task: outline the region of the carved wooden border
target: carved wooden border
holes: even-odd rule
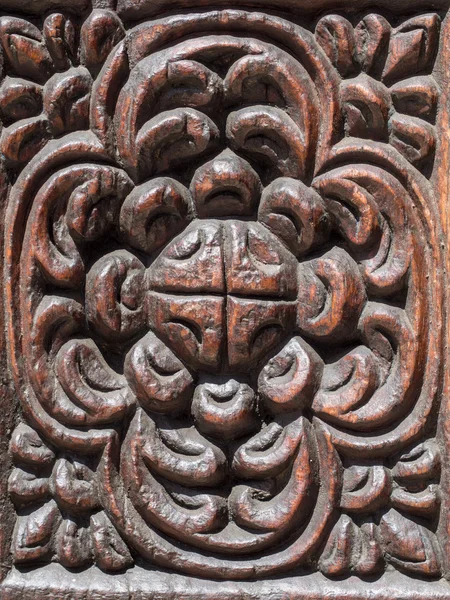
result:
[[[321,574],[298,574],[252,581],[217,581],[186,576],[162,570],[150,570],[137,566],[125,574],[108,575],[94,566],[81,573],[73,574],[56,564],[30,571],[11,568],[10,543],[16,513],[7,495],[7,481],[12,468],[8,448],[11,434],[18,421],[19,407],[5,351],[0,357],[2,418],[0,424],[0,524],[0,568],[5,579],[0,588],[0,596],[6,599],[51,597],[52,591],[62,598],[87,598],[91,593],[107,598],[196,598],[208,600],[227,598],[279,598],[318,600],[325,598],[364,600],[368,598],[405,600],[450,599],[450,586],[444,579],[429,581],[416,579],[390,571],[371,581],[365,581],[353,576],[340,581],[325,577]],[[438,132],[436,158],[430,180],[438,199],[442,233],[441,245],[446,262],[444,269],[450,273],[449,237],[450,233],[449,188],[448,165],[450,160],[448,136],[442,134],[450,130],[450,94],[448,82],[448,66],[450,62],[450,19],[446,12],[449,7],[448,0],[426,3],[421,0],[392,2],[381,0],[375,4],[378,11],[388,10],[403,17],[411,17],[428,10],[439,10],[444,15],[440,37],[440,47],[434,70],[435,75],[442,87],[436,124]],[[438,431],[443,466],[441,484],[443,491],[440,536],[444,550],[444,577],[449,575],[450,529],[450,471],[446,466],[450,458],[450,370],[448,366],[448,352],[444,352],[441,386],[441,405]],[[335,0],[322,0],[312,6],[308,0],[292,0],[288,5],[280,0],[247,0],[239,9],[265,9],[295,22],[326,12],[337,12],[343,15],[363,12],[374,3],[363,0],[349,4]],[[168,5],[165,1],[158,2],[119,0],[117,7],[101,1],[94,4],[94,8],[113,8],[123,18],[127,26],[135,19],[152,19],[167,13],[175,14],[182,9],[188,10],[233,7],[234,3],[225,0],[214,3],[192,0]],[[33,14],[38,17],[48,10],[70,8],[51,0],[27,0],[19,7],[11,0],[0,0],[0,14],[14,14],[18,11],[27,15]],[[0,175],[2,217],[0,228],[0,240],[4,241],[4,213],[8,198],[9,189],[7,169],[3,168]],[[71,1],[70,11],[79,14],[88,9],[86,0]],[[450,322],[443,316],[446,349],[450,338]],[[0,327],[0,347],[6,348],[5,326]],[[450,286],[446,285],[444,305],[448,306]],[[0,300],[0,312],[4,315],[3,294]],[[5,276],[0,265],[0,281]]]

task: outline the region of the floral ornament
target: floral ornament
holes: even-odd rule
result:
[[[93,469],[81,462],[61,458],[57,460],[52,449],[35,431],[22,423],[14,431],[10,448],[16,465],[9,478],[9,490],[18,512],[13,538],[13,550],[16,563],[41,562],[56,556],[60,563],[69,568],[80,568],[95,562],[100,568],[114,571],[123,569],[132,564],[132,559],[126,546],[105,514],[100,508]]]
[[[22,250],[20,263],[8,255],[8,296],[22,336],[11,324],[11,356],[26,418],[38,429],[40,443],[52,453],[47,478],[36,484],[17,472],[10,489],[20,512],[28,485],[32,489],[14,539],[16,561],[32,562],[35,549],[67,566],[82,567],[96,561],[103,569],[120,570],[131,564],[130,548],[146,561],[196,575],[238,579],[275,574],[295,567],[320,568],[326,576],[371,575],[390,562],[397,568],[433,577],[441,570],[434,524],[439,506],[439,456],[434,443],[422,440],[438,383],[439,365],[440,329],[431,326],[441,311],[439,282],[429,288],[425,273],[438,272],[440,250],[425,178],[383,141],[335,140],[342,118],[338,83],[357,68],[355,31],[344,19],[327,16],[316,28],[323,50],[310,32],[272,16],[230,11],[202,13],[200,24],[183,15],[137,25],[122,42],[118,19],[101,10],[90,16],[81,29],[83,67],[93,77],[89,131],[63,135],[40,150],[12,189],[8,240]],[[361,87],[374,104],[373,121],[382,136],[393,99],[383,86],[396,86],[393,66],[385,79],[349,83],[346,103]],[[381,21],[365,18],[372,36],[365,46],[364,70],[372,74],[372,57],[389,38]],[[105,53],[94,32],[112,29],[115,46]],[[418,490],[413,481],[430,464],[429,490]],[[250,19],[261,29],[260,39],[241,36]],[[410,553],[395,531],[404,530],[416,543]],[[394,101],[410,106],[401,87]],[[290,52],[277,46],[289,32]],[[38,540],[27,534],[38,529],[44,536]],[[355,114],[348,127],[361,127]],[[416,514],[426,522],[416,528]]]
[[[345,470],[340,506],[345,512],[332,529],[319,562],[319,568],[327,576],[339,576],[351,572],[363,577],[376,573],[383,569],[383,557],[401,571],[434,577],[438,577],[441,572],[441,553],[434,533],[439,512],[440,496],[439,492],[440,464],[439,451],[435,442],[429,440],[411,447],[409,451],[394,457],[389,469],[381,464],[353,465]],[[375,523],[368,517],[376,512],[379,516],[379,523]]]
[[[343,16],[329,15],[318,21],[315,33],[316,38],[341,76],[340,92],[346,136],[376,140],[388,143],[399,151],[410,163],[419,168],[425,168],[433,161],[436,143],[435,122],[439,89],[431,73],[438,46],[440,21],[437,14],[425,14],[410,19],[394,29],[383,16],[370,13],[354,27]]]
[[[0,139],[0,148],[8,168],[18,171],[52,139],[77,130],[89,129],[89,116],[90,96],[93,79],[111,49],[124,35],[123,27],[115,13],[105,10],[94,10],[83,24],[79,33],[77,24],[72,17],[59,13],[50,14],[43,23],[42,32],[34,25],[22,19],[14,17],[0,17],[0,35],[3,51],[8,67],[8,74],[0,87],[0,118],[4,127]],[[97,37],[99,32],[108,34],[104,40]]]

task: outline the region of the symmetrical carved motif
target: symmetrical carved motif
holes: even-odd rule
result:
[[[432,74],[439,38],[439,15],[421,14],[393,27],[385,17],[371,13],[355,24],[333,13],[320,19],[313,31],[269,14],[231,10],[181,14],[125,28],[114,11],[97,9],[82,22],[61,14],[49,14],[41,29],[19,18],[1,17],[0,29],[7,74],[0,87],[1,149],[12,185],[6,216],[6,297],[10,360],[24,416],[12,435],[11,450],[15,463],[8,487],[18,515],[11,548],[16,564],[35,565],[53,560],[77,570],[95,563],[106,571],[124,571],[136,560],[203,577],[238,579],[273,575],[300,567],[330,576],[373,576],[388,566],[420,577],[441,577],[442,551],[437,534],[440,510],[440,455],[435,436],[442,349],[442,264],[439,225],[429,178],[434,162],[438,86]]]

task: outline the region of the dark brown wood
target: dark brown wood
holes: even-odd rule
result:
[[[245,3],[149,0],[26,2],[19,6],[0,0],[0,38],[3,60],[0,93],[2,287],[0,327],[2,391],[0,498],[1,599],[80,598],[305,599],[450,600],[449,370],[448,365],[449,106],[448,77],[450,40],[448,2],[366,2],[249,0]]]

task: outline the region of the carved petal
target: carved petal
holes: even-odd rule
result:
[[[49,53],[47,49],[41,41],[42,37],[39,29],[27,21],[13,17],[2,17],[0,20],[0,39],[5,53],[15,73],[22,77],[31,79],[40,83],[44,83],[52,73],[53,69],[52,61]]]
[[[217,222],[209,221],[201,224],[195,222],[188,226],[184,232],[178,236],[157,256],[147,273],[148,284],[151,289],[163,292],[182,292],[188,295],[195,293],[210,294],[224,294],[226,289],[223,262],[223,226]]]
[[[316,339],[335,343],[354,338],[359,317],[366,301],[366,291],[357,264],[342,248],[335,247],[324,255],[300,266],[299,281],[298,323],[301,330]]]
[[[256,366],[266,354],[276,347],[294,327],[295,317],[295,303],[291,302],[250,299],[234,297],[229,297],[227,305],[228,313],[227,330],[228,356],[230,368],[245,372]]]
[[[161,294],[152,292],[148,296],[147,312],[150,326],[165,343],[174,347],[178,356],[186,363],[195,369],[206,370],[217,369],[220,364],[223,347],[225,299],[220,297],[199,297]]]
[[[275,107],[265,106],[254,106],[249,108],[244,108],[230,114],[227,121],[226,132],[227,137],[233,149],[238,152],[244,152],[251,157],[255,155],[259,160],[263,160],[273,172],[278,173],[278,175],[302,178],[306,175],[308,150],[305,138],[305,134],[291,118],[282,110]]]
[[[142,303],[142,287],[144,267],[140,260],[125,250],[119,250],[105,256],[97,261],[88,273],[86,279],[86,315],[92,326],[103,336],[107,339],[124,339],[132,337],[143,327],[145,318]]]
[[[272,230],[290,249],[297,257],[307,253],[310,249],[322,242],[326,238],[329,227],[328,218],[323,201],[315,191],[297,180],[289,178],[278,178],[265,188],[261,200],[258,215],[258,219]]]
[[[258,391],[261,395],[267,407],[272,413],[297,411],[301,411],[309,406],[320,382],[323,366],[322,360],[310,346],[299,337],[293,337],[276,356],[272,358],[262,370],[258,380]]]
[[[195,173],[192,179],[190,188],[194,200],[197,213],[200,218],[241,215],[252,215],[259,199],[261,188],[260,178],[247,161],[229,151],[225,151],[213,160],[201,166]]]
[[[133,347],[125,358],[124,372],[141,405],[150,410],[162,413],[174,414],[187,408],[193,392],[193,379],[190,373],[168,347],[152,333],[149,333]]]
[[[132,247],[150,254],[159,249],[184,228],[191,217],[191,199],[188,190],[181,184],[174,179],[160,177],[151,180],[135,188],[124,201],[120,215],[120,228],[125,239]]]
[[[256,411],[256,401],[255,394],[250,386],[231,379],[222,384],[205,383],[197,386],[194,395],[191,410],[198,428],[204,434],[218,438],[227,440],[241,437],[258,429],[260,424]]]
[[[294,257],[275,236],[259,223],[232,221],[224,227],[227,242],[224,246],[224,255],[226,278],[227,293],[247,297],[259,297],[263,300],[265,296],[287,299],[294,299],[297,291],[296,273],[298,264]]]

